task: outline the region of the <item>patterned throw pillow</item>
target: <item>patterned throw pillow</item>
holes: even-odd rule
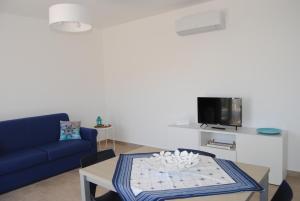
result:
[[[60,121],[60,141],[69,140],[81,139],[80,132],[80,126],[81,122],[79,121]]]

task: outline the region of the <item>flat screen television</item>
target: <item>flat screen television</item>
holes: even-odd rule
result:
[[[230,126],[241,127],[242,125],[242,99],[240,98],[231,98],[209,97],[198,97],[197,106],[198,104],[198,123],[207,125],[210,124],[217,125]]]

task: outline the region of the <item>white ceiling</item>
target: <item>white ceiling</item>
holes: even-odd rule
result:
[[[48,19],[48,6],[58,3],[79,3],[84,5],[88,7],[93,17],[94,25],[97,27],[103,28],[133,20],[149,16],[155,15],[177,9],[205,2],[210,0],[0,0],[0,12],[4,12],[16,15],[33,17],[36,18]]]

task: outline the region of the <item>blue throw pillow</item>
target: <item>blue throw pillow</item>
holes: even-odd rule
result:
[[[69,140],[74,140],[81,139],[80,132],[80,126],[81,122],[79,121],[60,121],[60,141]]]

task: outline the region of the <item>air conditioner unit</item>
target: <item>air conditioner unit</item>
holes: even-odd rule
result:
[[[183,36],[187,35],[200,33],[212,31],[216,30],[220,30],[225,28],[225,16],[223,12],[219,11],[212,11],[204,13],[200,13],[184,17],[176,21],[176,31],[179,35]]]

